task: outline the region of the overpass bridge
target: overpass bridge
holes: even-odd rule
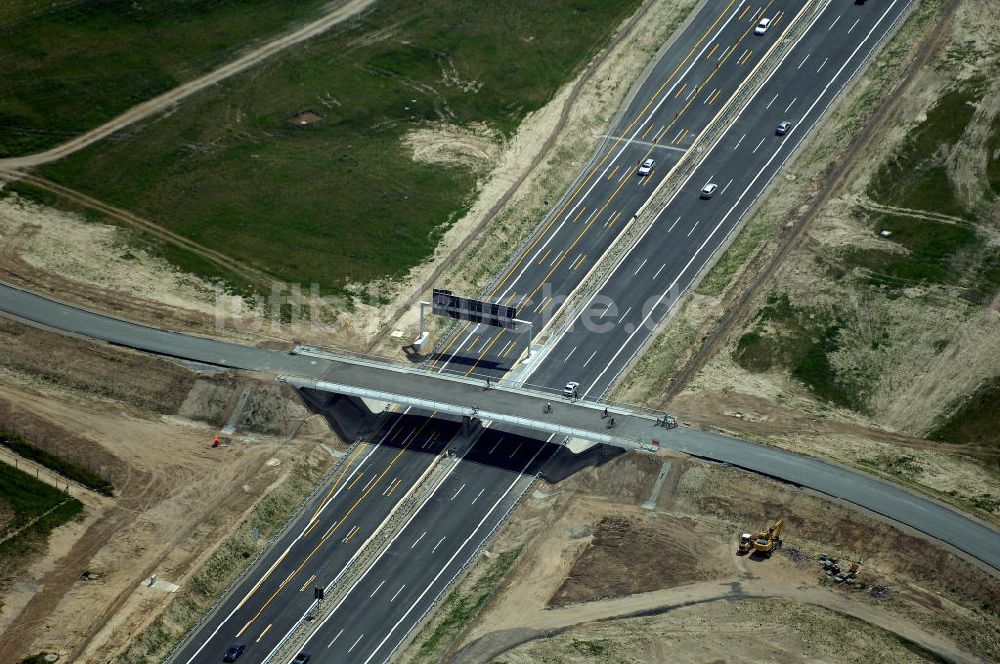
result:
[[[510,426],[572,439],[632,449],[655,451],[674,419],[665,413],[607,401],[567,397],[562,392],[512,381],[459,376],[455,374],[429,372],[425,369],[389,362],[382,359],[327,351],[307,346],[296,346],[292,354],[324,360],[329,368],[319,381],[285,374],[279,378],[297,389],[306,388],[361,398],[378,411],[378,403],[389,403],[486,422]]]

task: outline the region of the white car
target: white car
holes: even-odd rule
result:
[[[763,18],[757,25],[754,30],[755,35],[764,35],[767,31],[772,20],[773,19],[767,18]]]
[[[655,163],[655,161],[651,158],[644,160],[639,167],[637,172],[639,176],[648,176],[651,172]]]
[[[699,196],[703,199],[710,199],[714,194],[718,186],[716,183],[707,183],[702,189]]]
[[[576,396],[578,391],[579,386],[579,382],[571,381],[565,385],[563,393],[565,397],[572,398]]]

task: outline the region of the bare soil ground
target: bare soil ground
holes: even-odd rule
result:
[[[314,454],[319,468],[329,463],[326,453],[316,450],[316,441],[334,442],[326,429],[303,425],[309,414],[291,394],[233,376],[203,377],[164,360],[35,330],[0,318],[0,332],[5,348],[0,376],[0,423],[49,451],[88,465],[114,482],[115,498],[106,498],[71,484],[69,491],[86,505],[84,517],[52,532],[46,552],[26,560],[5,561],[0,586],[0,651],[8,662],[42,651],[57,652],[70,661],[110,661],[174,596],[165,590],[139,586],[152,574],[183,586],[204,558],[262,496],[284,484],[295,462]],[[245,388],[252,391],[235,436],[224,447],[212,449],[210,443]],[[83,570],[101,574],[97,581],[80,580]],[[60,479],[42,471],[39,478],[58,483]],[[0,460],[11,464],[14,460],[2,454]]]
[[[935,661],[935,655],[956,661],[991,661],[1000,656],[1000,592],[994,574],[919,536],[837,503],[742,471],[674,456],[649,457],[630,454],[553,486],[544,485],[522,504],[469,576],[472,580],[497,552],[523,547],[523,552],[504,585],[444,657],[448,662],[513,662],[664,661],[665,653],[696,661],[760,661],[787,655],[793,661],[858,661],[882,654],[890,661]],[[735,555],[738,532],[754,530],[784,516],[784,550],[768,560]],[[852,588],[831,583],[815,560],[818,552],[862,562],[861,583]],[[671,463],[653,510],[642,508],[662,461]],[[866,590],[876,584],[890,588],[889,598],[875,599]]]

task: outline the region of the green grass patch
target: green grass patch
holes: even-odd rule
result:
[[[51,453],[25,440],[18,435],[11,432],[0,430],[0,444],[20,456],[38,463],[69,479],[76,481],[93,490],[107,496],[113,496],[113,484],[86,467]]]
[[[32,0],[4,3],[0,11],[0,68],[3,72],[4,95],[0,95],[0,157],[41,151],[108,121],[134,105],[155,96],[235,58],[248,47],[316,17],[329,0],[162,0],[103,0],[99,2],[45,2]]]
[[[735,361],[746,370],[758,373],[778,368],[788,370],[792,376],[802,383],[818,398],[849,408],[862,409],[867,395],[865,388],[855,377],[843,375],[832,366],[829,357],[839,349],[842,322],[829,312],[807,307],[797,307],[791,303],[787,294],[772,294],[758,315],[754,327],[740,337],[733,355]]]
[[[912,130],[894,156],[880,167],[871,181],[868,192],[872,199],[886,205],[929,211],[958,216],[966,214],[947,175],[945,164],[946,153],[959,139],[973,117],[975,110],[974,104],[983,94],[980,84],[968,84],[943,95],[928,112],[925,120]]]
[[[363,15],[258,68],[190,98],[177,112],[146,123],[43,169],[44,176],[152,219],[173,231],[290,282],[319,283],[325,292],[385,277],[397,277],[430,256],[443,233],[472,203],[478,175],[464,167],[413,162],[401,139],[409,130],[441,121],[467,127],[482,123],[510,137],[526,114],[541,107],[607,43],[615,27],[637,7],[640,0],[563,0],[541,3],[524,2],[435,0],[421,3],[385,0]],[[294,124],[290,119],[306,108],[323,117],[307,127]]]
[[[927,436],[932,440],[1000,447],[1000,377],[996,377],[978,388],[971,396],[952,406],[949,410],[954,413]]]
[[[425,629],[420,640],[420,646],[411,664],[436,661],[441,657],[443,649],[455,639],[471,622],[486,603],[493,595],[520,555],[521,547],[500,554],[468,591],[454,590],[444,603],[439,611],[442,618]]]
[[[50,531],[73,518],[81,512],[83,507],[79,501],[22,471],[0,462],[0,513],[4,518],[0,539],[10,537],[0,543],[0,559],[23,555],[36,550],[43,545]],[[23,528],[17,535],[9,536],[14,532]]]

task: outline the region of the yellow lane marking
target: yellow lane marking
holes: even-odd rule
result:
[[[534,310],[536,314],[537,313],[540,313],[547,303],[551,301],[553,299],[550,297],[546,297],[539,303],[538,307]]]
[[[373,481],[362,495],[357,499],[340,520],[336,522],[284,582],[280,584],[258,610],[257,612],[236,635],[238,639],[254,621],[260,617],[264,611],[290,580],[299,573],[320,548],[336,531],[357,507],[379,483],[390,470],[395,463],[410,446],[436,414],[434,410],[429,418],[425,419],[417,430],[399,450],[379,476]]]
[[[549,255],[551,251],[551,248],[548,248],[544,254],[538,261],[539,265],[543,264]]]
[[[710,51],[706,56],[706,59],[711,59],[713,55],[719,46],[719,42],[716,42],[715,44]]]
[[[474,348],[478,341],[480,337],[481,336],[477,335],[471,341],[467,348],[467,350],[471,350]]]
[[[609,182],[612,178],[617,172],[621,167],[621,165],[617,164],[607,177],[607,179]]]
[[[263,631],[258,638],[257,637],[256,643],[260,643],[266,633],[271,629],[272,625],[273,624],[268,624],[268,625]]]
[[[299,592],[302,592],[316,579],[317,575],[313,574],[301,587]]]
[[[675,94],[674,99],[677,99],[683,92],[686,88],[687,87],[687,83],[685,81],[677,91]]]
[[[746,14],[750,7],[749,3],[744,9],[739,16],[737,20],[742,20],[745,14]]]
[[[580,210],[577,214],[573,219],[573,223],[575,223],[583,213],[586,209],[586,206],[582,206]]]
[[[653,126],[651,123],[646,129],[641,136],[641,139],[645,139],[649,132],[652,130]]]
[[[721,92],[721,89],[715,92],[711,97],[708,102],[709,105],[713,105],[715,101]]]
[[[354,526],[347,536],[342,540],[344,543],[349,542],[360,529],[360,526]]]

